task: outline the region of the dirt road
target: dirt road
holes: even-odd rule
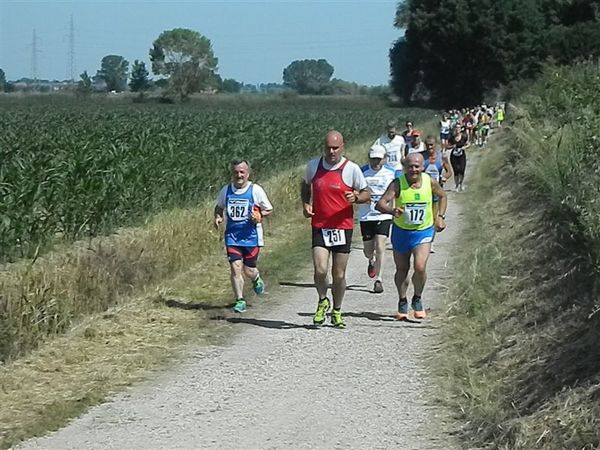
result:
[[[458,194],[449,193],[448,230],[436,236],[435,251],[429,262],[429,280],[423,298],[430,317],[421,323],[398,322],[391,318],[398,300],[393,281],[392,251],[387,252],[383,294],[371,294],[372,282],[366,275],[366,260],[362,254],[360,238],[356,232],[347,277],[349,286],[344,307],[347,330],[338,330],[328,326],[314,330],[310,326],[317,299],[309,271],[302,282],[274,288],[264,301],[279,305],[269,308],[262,306],[251,308],[244,315],[227,317],[239,331],[227,345],[198,348],[176,367],[115,397],[109,402],[95,407],[63,429],[46,437],[28,441],[20,449],[267,449],[290,448],[306,449],[335,448],[447,450],[458,447],[450,436],[453,430],[446,411],[434,400],[434,381],[428,372],[426,359],[434,356],[441,318],[444,314],[445,286],[452,270],[449,261],[461,222],[460,207],[454,200]]]

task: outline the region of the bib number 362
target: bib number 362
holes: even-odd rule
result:
[[[343,229],[321,229],[324,242],[326,247],[330,247],[342,245],[346,245],[346,235]]]

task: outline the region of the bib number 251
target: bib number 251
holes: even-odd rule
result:
[[[346,235],[344,230],[340,229],[321,229],[324,243],[326,247],[330,247],[344,245],[346,244]]]

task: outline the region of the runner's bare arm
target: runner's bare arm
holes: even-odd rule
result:
[[[432,180],[431,183],[432,187],[432,191],[439,199],[439,205],[437,215],[434,219],[434,224],[437,232],[442,232],[446,227],[445,220],[445,216],[447,208],[447,197],[446,193],[437,181]]]
[[[310,218],[310,217],[314,216],[313,208],[311,202],[311,185],[307,184],[305,180],[302,180],[301,185],[301,197],[303,204],[303,213],[306,218]]]
[[[451,165],[447,156],[443,156],[442,161],[444,176],[443,174],[444,181],[447,180],[453,176],[453,173]]]
[[[370,191],[366,188],[359,191],[353,190],[346,193],[346,198],[349,203],[366,203],[370,201]]]
[[[220,225],[223,221],[224,220],[223,215],[224,209],[217,205],[216,204],[214,211],[214,220],[213,224],[216,229],[218,229]]]
[[[398,195],[399,189],[399,184],[398,179],[394,179],[388,186],[385,192],[380,199],[376,205],[375,209],[385,214],[391,214],[395,216],[395,217],[399,217],[403,212],[403,208],[394,207],[390,206]]]

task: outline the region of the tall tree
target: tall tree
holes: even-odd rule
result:
[[[234,79],[224,79],[221,84],[220,89],[222,92],[231,93],[238,93],[240,92],[242,87],[242,83]]]
[[[162,32],[153,44],[153,48],[149,50],[152,63],[152,70],[154,74],[166,77],[169,82],[169,90],[184,101],[192,92],[197,92],[214,84],[218,61],[213,52],[211,42],[208,38],[193,30],[178,28]]]
[[[142,62],[135,60],[132,66],[130,80],[129,85],[131,92],[142,92],[146,90],[150,87],[149,74],[143,61]]]
[[[294,61],[284,69],[283,74],[284,85],[296,91],[300,94],[321,94],[325,93],[329,85],[332,76],[334,72],[334,67],[328,63],[325,59],[313,60],[315,59],[307,59],[303,60],[298,60]]]
[[[80,80],[78,81],[77,88],[76,92],[80,95],[90,95],[93,89],[92,85],[93,83],[92,79],[85,70],[80,76]]]
[[[6,80],[6,76],[4,71],[0,67],[0,92],[2,92],[5,90]]]
[[[124,91],[127,85],[127,78],[129,63],[125,58],[119,55],[106,55],[101,62],[101,68],[97,71],[96,78],[103,80],[106,84],[107,91],[115,91],[119,92]]]
[[[560,62],[569,63],[577,58],[600,54],[600,0],[479,0],[475,2],[467,0],[405,0],[397,6],[395,26],[406,31],[403,37],[396,42],[390,52],[391,84],[395,93],[407,100],[426,97],[443,106],[457,106],[473,104],[481,101],[487,90],[510,81],[535,77],[548,55]]]

